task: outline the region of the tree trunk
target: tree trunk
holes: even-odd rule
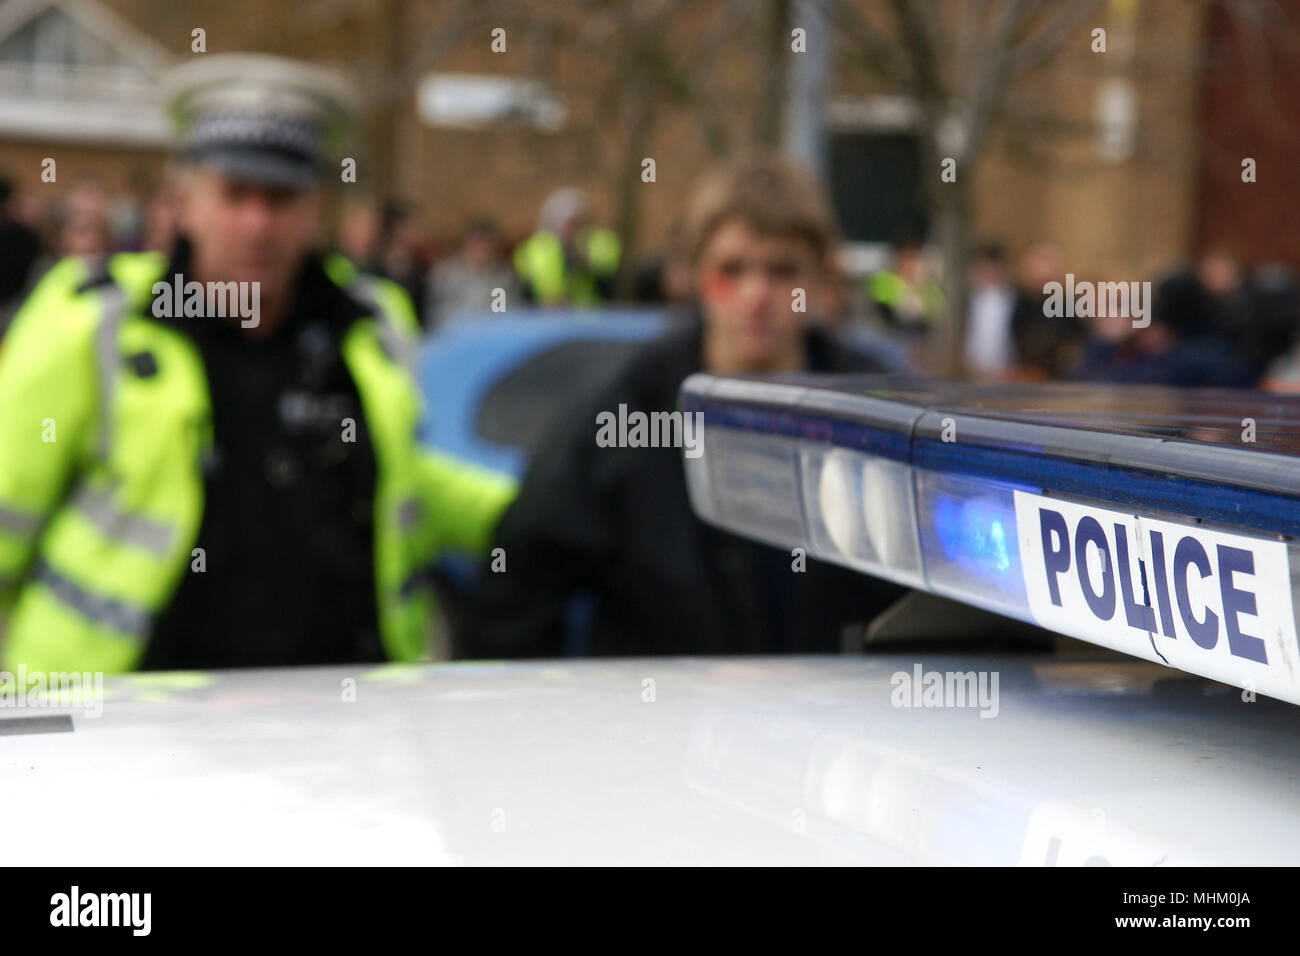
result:
[[[789,25],[790,19],[789,0],[767,0],[759,11],[762,57],[759,68],[762,74],[754,123],[753,142],[760,147],[771,149],[779,146],[786,94],[788,65],[791,54]]]
[[[939,333],[931,351],[933,367],[937,373],[945,377],[958,378],[964,376],[964,354],[969,305],[969,289],[968,276],[972,242],[971,207],[969,169],[959,169],[956,182],[942,184],[934,191],[935,231],[943,267],[942,287],[946,305],[946,321],[940,326]]]
[[[944,298],[944,316],[933,331],[925,349],[925,362],[932,374],[947,378],[961,378],[964,374],[964,348],[969,302],[968,274],[971,251],[973,163],[967,158],[946,155],[949,151],[961,154],[960,144],[949,144],[947,150],[940,145],[944,112],[940,105],[932,101],[923,104],[922,155],[925,197],[928,212],[932,216],[929,237],[937,246],[942,268],[941,288]],[[949,158],[956,159],[955,181],[943,181],[943,161]]]
[[[615,285],[615,299],[625,301],[631,299],[634,292],[640,203],[645,191],[659,188],[656,182],[642,182],[642,162],[648,155],[654,125],[651,82],[651,73],[646,64],[644,55],[634,55],[624,79],[622,101],[625,120],[623,134],[623,152],[621,161],[616,164],[618,178],[615,192],[617,205],[615,227],[621,246],[620,264]]]
[[[376,24],[377,35],[371,62],[372,84],[366,95],[369,148],[366,153],[372,173],[369,177],[371,196],[381,203],[394,197],[397,191],[399,134],[403,119],[402,110],[404,103],[396,84],[403,60],[405,9],[404,0],[386,0],[377,8],[380,12]]]

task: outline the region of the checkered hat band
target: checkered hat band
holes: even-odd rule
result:
[[[315,124],[304,120],[260,113],[218,113],[200,116],[194,120],[185,138],[187,148],[193,153],[216,147],[235,147],[271,150],[312,158],[318,155],[321,149],[320,130]]]

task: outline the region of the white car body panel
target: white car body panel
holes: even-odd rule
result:
[[[909,656],[488,663],[138,675],[107,679],[101,716],[73,712],[72,733],[0,733],[7,853],[36,865],[387,864],[1296,864],[1300,855],[1300,709],[1139,661],[1037,656]],[[926,672],[997,673],[996,716],[982,717],[979,707],[901,707],[898,674],[914,675],[918,661]],[[8,708],[0,720],[65,713]]]

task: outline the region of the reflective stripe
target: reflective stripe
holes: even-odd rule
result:
[[[41,521],[39,516],[0,506],[0,529],[22,536],[32,536],[40,529]]]
[[[174,530],[173,526],[158,520],[137,515],[128,514],[118,509],[112,492],[82,484],[74,493],[71,504],[107,537],[116,542],[133,545],[150,551],[160,558],[166,558],[169,553]]]
[[[101,461],[107,461],[112,447],[112,426],[113,408],[119,365],[117,343],[118,330],[125,312],[126,296],[122,289],[113,282],[96,289],[100,301],[101,315],[95,338],[95,349],[100,391],[100,430],[97,446],[97,455]]]
[[[140,639],[147,637],[152,616],[144,609],[110,598],[89,592],[42,561],[38,561],[33,570],[32,579],[47,588],[55,599],[98,625]]]
[[[408,531],[418,524],[423,515],[423,503],[418,499],[412,498],[402,502],[398,509],[398,526],[401,531]]]
[[[357,275],[349,285],[349,289],[361,303],[369,309],[378,325],[381,344],[391,359],[410,372],[413,367],[410,344],[392,317],[384,307],[377,280],[365,275]]]
[[[398,590],[399,600],[410,600],[417,590],[434,588],[435,578],[432,569],[423,568],[412,573],[403,581]]]

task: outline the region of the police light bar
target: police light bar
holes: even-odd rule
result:
[[[1300,397],[1224,391],[1102,386],[988,386],[907,382],[881,377],[797,376],[762,381],[693,375],[681,387],[682,410],[703,413],[703,455],[684,458],[692,506],[702,518],[727,530],[1030,622],[1058,633],[1300,704],[1300,665],[1294,595],[1300,578]]]

